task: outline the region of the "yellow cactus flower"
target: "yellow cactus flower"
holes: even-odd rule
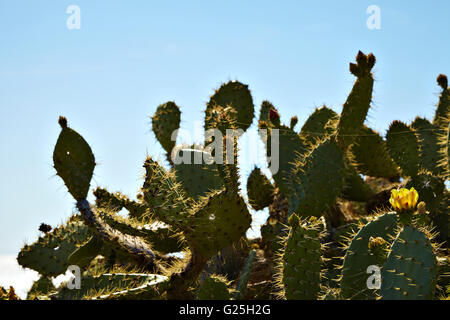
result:
[[[392,206],[396,211],[400,211],[411,210],[415,208],[419,197],[417,192],[413,187],[409,190],[405,188],[400,188],[402,189],[395,189],[391,191],[391,196],[389,201]]]

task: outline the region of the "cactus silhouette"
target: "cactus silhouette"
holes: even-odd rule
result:
[[[70,127],[67,118],[58,119],[61,130],[53,152],[54,168],[75,201],[76,211],[65,223],[54,227],[43,224],[39,229],[43,234],[33,243],[24,245],[17,258],[20,265],[37,271],[41,275],[28,294],[29,299],[344,299],[435,299],[447,296],[449,225],[449,193],[445,184],[449,175],[450,90],[446,76],[440,74],[437,81],[442,90],[433,121],[418,117],[410,124],[393,120],[385,137],[364,124],[372,102],[374,55],[358,52],[355,63],[349,65],[356,80],[340,114],[325,106],[315,109],[297,132],[298,117],[291,117],[289,125],[282,124],[280,113],[270,101],[262,101],[257,124],[268,158],[275,156],[272,151],[278,148],[279,169],[268,177],[264,168],[255,167],[248,176],[245,190],[240,186],[241,176],[238,162],[239,134],[250,129],[255,115],[255,106],[248,85],[235,81],[226,82],[216,90],[206,104],[204,124],[205,134],[204,145],[176,145],[176,140],[181,118],[181,109],[172,101],[159,105],[151,118],[153,132],[166,153],[163,161],[157,161],[150,155],[143,161],[144,174],[142,186],[134,199],[124,194],[98,187],[93,190],[94,204],[87,201],[96,164],[94,152],[82,135]],[[63,274],[74,264],[81,270],[81,289],[71,290],[68,281],[55,288],[51,278]],[[259,238],[248,238],[247,233],[252,223],[252,211],[269,212]],[[367,287],[369,266],[378,266],[382,285],[375,290]],[[14,290],[0,288],[0,299],[16,299]]]

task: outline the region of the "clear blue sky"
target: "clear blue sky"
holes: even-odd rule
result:
[[[285,123],[294,115],[298,115],[301,124],[315,107],[324,103],[339,112],[354,80],[348,70],[348,63],[353,61],[358,50],[375,53],[378,61],[375,68],[374,108],[370,112],[368,124],[384,134],[391,120],[412,121],[416,115],[432,117],[439,90],[434,80],[439,73],[450,74],[449,1],[380,1],[255,1],[120,1],[104,0],[38,1],[0,0],[0,254],[16,254],[25,240],[33,241],[38,234],[37,227],[42,221],[54,225],[65,220],[72,213],[74,202],[52,168],[52,152],[59,132],[58,115],[66,115],[71,126],[82,134],[91,145],[98,161],[93,186],[101,185],[133,196],[141,184],[141,168],[146,153],[161,158],[162,152],[150,128],[150,118],[158,104],[172,100],[182,107],[182,128],[190,129],[194,120],[202,120],[205,103],[212,91],[223,82],[234,78],[250,85],[258,111],[262,100],[268,99],[278,107]],[[367,7],[374,4],[381,8],[381,30],[370,30],[366,27]],[[81,30],[67,30],[68,5],[78,5],[81,10]],[[243,164],[243,175],[249,172],[251,164]]]

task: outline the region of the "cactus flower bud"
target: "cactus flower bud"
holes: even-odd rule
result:
[[[278,119],[280,117],[277,111],[273,109],[270,109],[269,114],[269,119],[271,120]]]
[[[426,206],[425,202],[421,201],[423,202],[418,203],[417,208],[417,213],[420,214],[425,214],[427,213]]]
[[[440,87],[441,85],[441,88],[445,90],[446,88],[447,90],[448,84],[448,79],[446,75],[440,74],[437,78],[437,82]]]
[[[373,237],[371,236],[369,240],[368,247],[371,250],[375,250],[373,249],[379,248],[386,245],[387,243],[384,238],[380,237]]]

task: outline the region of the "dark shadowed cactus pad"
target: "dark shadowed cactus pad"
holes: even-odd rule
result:
[[[56,144],[53,155],[54,168],[56,169],[58,175],[62,178],[70,193],[76,200],[85,199],[87,196],[95,165],[95,158],[89,145],[80,134],[68,127],[64,118],[64,120],[60,119],[60,125],[63,127]]]

